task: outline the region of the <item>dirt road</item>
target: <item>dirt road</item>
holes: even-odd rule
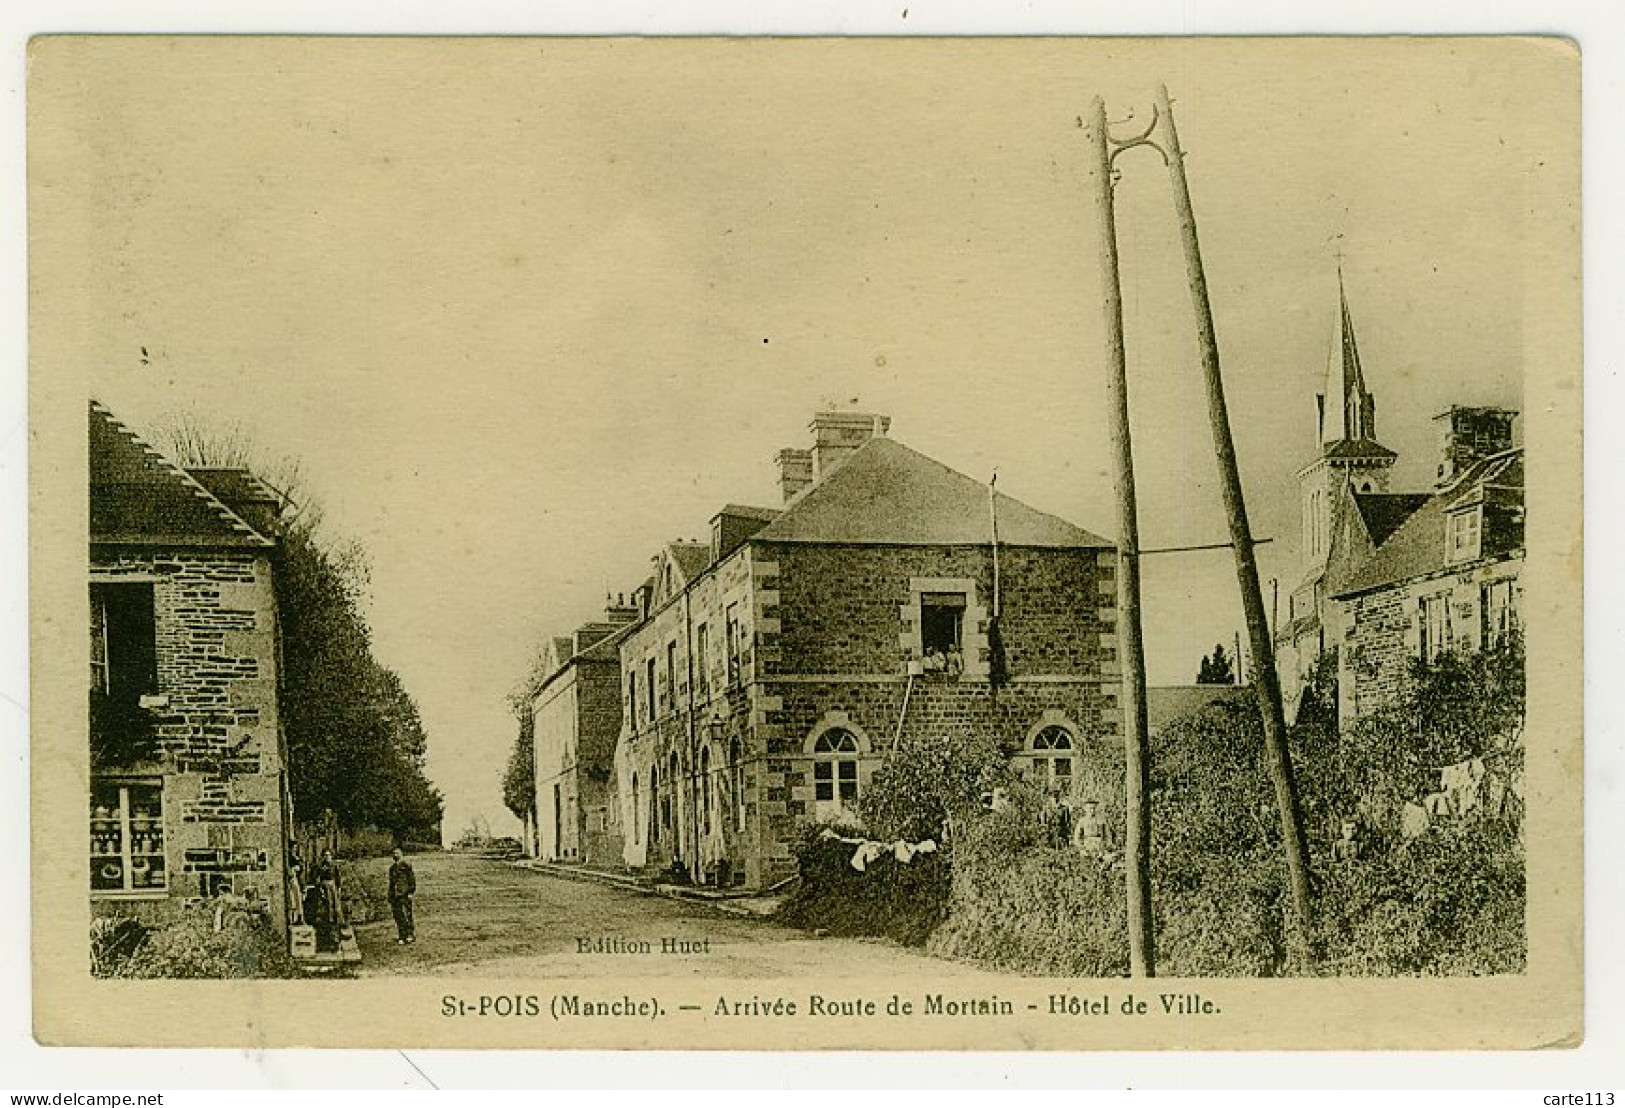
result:
[[[418,942],[398,947],[393,922],[388,918],[356,927],[364,957],[359,976],[563,978],[628,976],[730,978],[834,976],[890,981],[1009,981],[1000,975],[929,957],[887,941],[822,938],[767,922],[725,915],[709,907],[586,882],[558,878],[510,864],[463,855],[413,855],[419,890],[416,905]],[[377,859],[359,864],[378,887],[389,860]]]

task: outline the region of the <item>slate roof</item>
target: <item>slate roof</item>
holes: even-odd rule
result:
[[[685,584],[692,581],[707,568],[710,562],[710,545],[706,543],[675,542],[668,545],[668,549],[682,576]]]
[[[1373,545],[1379,546],[1388,539],[1409,516],[1431,499],[1432,493],[1351,493],[1354,503]]]
[[[92,400],[89,409],[90,538],[93,543],[152,546],[199,546],[262,549],[274,546],[274,542],[254,529],[190,474],[169,460],[112,415],[102,404]]]
[[[873,438],[826,476],[792,500],[781,514],[752,538],[759,541],[907,545],[985,545],[990,542],[989,487],[886,437]],[[1058,517],[1036,510],[1001,493],[996,498],[1000,545],[1064,548],[1110,548],[1113,544]]]
[[[1146,702],[1149,732],[1155,734],[1174,721],[1188,716],[1213,703],[1250,694],[1250,685],[1190,685],[1186,686],[1148,686],[1146,690]]]
[[[1360,458],[1379,459],[1397,459],[1397,453],[1371,439],[1344,439],[1326,445],[1321,456],[1327,459],[1356,459]]]
[[[727,504],[716,514],[756,520],[770,521],[782,513],[783,508],[766,508],[734,504]]]
[[[1522,503],[1523,463],[1521,447],[1477,461],[1448,486],[1432,494],[1403,520],[1367,559],[1329,583],[1330,595],[1343,597],[1443,571],[1448,568],[1446,542],[1446,515],[1452,506],[1482,498],[1487,488],[1510,494],[1514,503]],[[1486,512],[1480,544],[1490,558],[1499,551],[1521,548],[1524,537],[1520,513],[1507,518]]]

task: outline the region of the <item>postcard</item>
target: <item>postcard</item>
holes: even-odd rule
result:
[[[1503,1049],[1574,1046],[1583,1040],[1579,52],[1560,38],[895,39],[41,36],[29,47],[33,1004],[41,1042],[80,1045],[871,1050]]]

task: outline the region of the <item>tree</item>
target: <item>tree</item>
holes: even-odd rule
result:
[[[508,706],[517,723],[517,734],[502,775],[501,785],[504,806],[529,829],[532,825],[537,807],[535,789],[534,700],[550,675],[547,671],[548,658],[545,650],[536,650],[524,677],[508,696]]]
[[[516,704],[515,714],[518,722],[518,733],[509,755],[502,779],[503,802],[511,813],[527,825],[536,810],[535,774],[534,720],[526,704],[523,708]]]
[[[1232,661],[1222,645],[1217,643],[1211,656],[1204,656],[1201,662],[1197,679],[1198,685],[1232,685],[1236,683]]]
[[[176,458],[184,467],[247,468],[282,497],[283,511],[278,522],[274,580],[281,637],[281,711],[288,752],[289,787],[296,819],[314,821],[330,810],[347,830],[370,826],[391,830],[398,838],[437,838],[443,799],[424,774],[427,740],[417,706],[397,675],[373,656],[369,629],[361,612],[369,584],[367,558],[357,544],[335,542],[323,536],[321,507],[304,490],[299,464],[290,460],[261,466],[240,428],[218,434],[185,417],[168,434]]]

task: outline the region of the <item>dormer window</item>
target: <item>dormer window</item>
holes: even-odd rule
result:
[[[1447,560],[1452,563],[1474,560],[1481,555],[1482,511],[1479,505],[1474,506],[1451,513],[1447,519]]]

